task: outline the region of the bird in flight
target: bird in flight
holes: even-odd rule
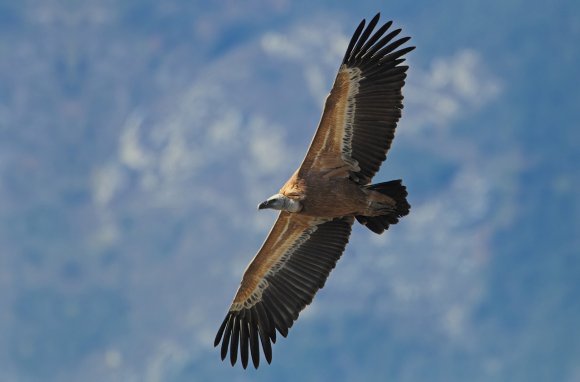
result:
[[[412,46],[400,48],[410,37],[397,38],[402,29],[389,30],[393,22],[387,22],[373,32],[379,21],[379,13],[365,26],[365,19],[361,22],[352,36],[331,91],[326,100],[320,123],[302,164],[278,192],[259,205],[259,209],[273,209],[281,211],[262,247],[246,269],[238,290],[215,339],[214,346],[221,344],[221,359],[225,359],[229,351],[231,365],[235,364],[239,354],[243,368],[247,367],[250,355],[256,369],[260,364],[260,345],[266,361],[270,364],[272,357],[271,343],[276,343],[276,332],[285,337],[302,310],[310,303],[318,290],[323,287],[328,276],[345,249],[355,219],[375,233],[381,234],[409,212],[410,206],[406,200],[407,192],[400,179],[371,185],[371,180],[382,164],[391,145],[403,105],[402,89],[404,85],[408,66],[403,65],[404,55],[413,50]]]

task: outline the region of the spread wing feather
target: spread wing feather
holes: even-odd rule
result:
[[[282,212],[261,249],[248,267],[232,304],[216,336],[214,345],[218,346],[221,341],[221,358],[225,359],[229,351],[231,365],[235,364],[239,353],[243,367],[247,367],[250,354],[255,367],[259,367],[260,357],[260,343],[266,360],[270,364],[272,355],[271,344],[276,341],[276,331],[285,337],[300,313],[312,300],[317,291],[323,287],[329,274],[342,254],[349,238],[353,221],[353,217],[348,217],[326,220]]]
[[[401,116],[402,102],[403,98],[402,89],[405,83],[407,66],[401,65],[404,61],[403,56],[415,48],[413,47],[399,48],[408,41],[409,37],[397,38],[402,29],[397,29],[387,33],[392,24],[391,20],[372,33],[378,22],[381,14],[377,14],[365,29],[365,19],[360,23],[350,41],[332,89],[326,101],[324,111],[318,128],[300,170],[307,171],[313,167],[332,170],[345,166],[349,170],[344,173],[360,184],[368,184],[379,169],[391,145],[397,124]]]

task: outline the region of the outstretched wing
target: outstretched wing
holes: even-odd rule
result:
[[[221,341],[221,356],[223,361],[229,349],[232,366],[236,363],[239,350],[242,366],[246,368],[250,351],[255,368],[259,365],[259,340],[266,360],[270,364],[272,355],[271,345],[276,339],[276,330],[285,337],[299,314],[312,300],[317,291],[323,287],[329,274],[342,254],[349,238],[353,221],[352,217],[339,218],[332,220],[309,217],[282,211],[262,247],[246,270],[233,302],[216,336],[214,345],[218,346]]]
[[[360,184],[368,184],[379,169],[393,140],[396,126],[401,114],[403,96],[401,90],[404,85],[408,66],[401,65],[404,61],[404,55],[415,47],[398,48],[408,41],[410,37],[395,39],[402,29],[394,30],[386,34],[393,22],[387,22],[371,35],[380,18],[378,13],[364,29],[365,19],[361,22],[352,37],[334,83],[333,87],[327,99],[320,123],[303,163],[299,171],[308,171],[313,168],[320,170],[337,170],[341,176],[349,176]]]

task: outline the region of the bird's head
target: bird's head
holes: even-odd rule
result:
[[[263,202],[258,205],[258,209],[269,209],[282,210],[290,212],[299,212],[302,208],[301,203],[297,200],[288,197],[282,194],[275,194]]]

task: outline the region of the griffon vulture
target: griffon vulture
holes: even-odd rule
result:
[[[331,91],[327,98],[319,125],[303,162],[279,192],[259,205],[259,209],[271,208],[281,211],[265,242],[245,271],[242,281],[226,316],[217,333],[214,346],[221,344],[221,359],[225,359],[229,350],[231,365],[235,364],[239,352],[243,368],[247,367],[250,354],[256,369],[260,361],[260,344],[267,362],[271,362],[272,354],[271,343],[276,342],[276,331],[285,337],[302,310],[310,303],[318,290],[323,287],[328,276],[345,249],[355,219],[375,233],[381,233],[409,212],[406,189],[400,179],[373,185],[369,184],[384,160],[393,139],[396,126],[401,114],[403,96],[401,90],[404,85],[408,66],[403,66],[404,56],[415,47],[399,48],[411,38],[395,38],[402,31],[398,28],[387,33],[392,24],[390,20],[373,33],[381,14],[377,14],[365,29],[365,19],[361,22],[351,39]]]

